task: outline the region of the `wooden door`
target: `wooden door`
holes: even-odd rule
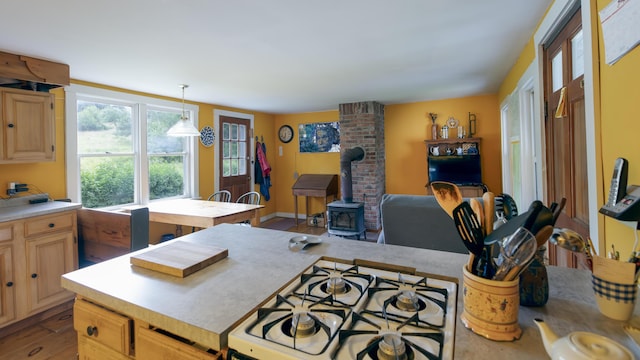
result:
[[[5,323],[14,320],[16,315],[15,306],[15,283],[12,259],[12,244],[8,243],[7,245],[0,245],[0,326]],[[13,228],[9,227],[9,231]]]
[[[227,190],[231,192],[233,202],[241,195],[252,190],[251,181],[251,154],[250,121],[245,119],[220,115],[218,134],[221,134],[219,157],[218,165],[219,163],[220,190]]]
[[[563,197],[567,199],[566,205],[555,226],[575,230],[585,238],[589,236],[588,188],[584,91],[584,62],[582,54],[582,33],[581,12],[579,8],[555,38],[545,48],[544,84],[545,92],[545,124],[547,175],[547,198],[551,201],[559,202]],[[549,252],[549,264],[570,267],[581,267],[582,263],[572,252],[550,245]]]

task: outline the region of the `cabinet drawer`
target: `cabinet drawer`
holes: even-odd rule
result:
[[[13,225],[6,226],[0,225],[0,242],[5,241],[12,240],[13,236]]]
[[[132,358],[103,345],[100,343],[92,339],[82,335],[78,335],[78,360],[130,360]]]
[[[136,346],[136,360],[176,359],[185,360],[217,360],[222,359],[222,353],[211,350],[207,351],[203,350],[195,344],[189,341],[156,329],[150,329],[143,327],[137,327]]]
[[[30,236],[40,234],[72,229],[74,221],[74,213],[66,213],[62,214],[36,218],[25,222],[25,236]]]
[[[132,320],[126,317],[106,309],[82,300],[76,300],[74,307],[74,328],[78,333],[79,337],[84,336],[90,338],[123,354],[129,355],[131,351],[131,330]]]

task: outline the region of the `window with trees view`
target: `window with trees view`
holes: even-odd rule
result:
[[[193,196],[196,192],[195,142],[193,138],[166,136],[167,130],[179,120],[183,109],[181,103],[161,100],[81,86],[72,85],[66,92],[68,185],[70,197],[89,208],[101,208],[132,204],[144,204],[150,201],[164,198]],[[197,124],[197,107],[189,106],[188,117]]]

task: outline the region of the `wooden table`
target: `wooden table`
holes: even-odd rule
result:
[[[336,199],[338,192],[338,176],[329,174],[302,174],[296,181],[292,187],[292,192],[294,196],[295,222],[298,227],[298,195],[305,196],[306,204],[306,217],[309,217],[309,206],[308,197],[324,197],[325,207],[328,202],[328,196],[333,194],[333,199]]]
[[[252,226],[258,226],[260,223],[259,209],[265,207],[262,205],[253,205],[202,200],[182,199],[175,199],[173,200],[163,200],[150,203],[147,205],[149,210],[149,221],[204,228],[211,227],[223,223],[236,223],[246,221],[250,221]]]

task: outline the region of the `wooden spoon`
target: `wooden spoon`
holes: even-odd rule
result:
[[[459,189],[455,184],[447,182],[435,181],[430,183],[431,190],[438,203],[445,212],[453,219],[453,211],[456,207],[462,203],[462,197],[461,193]]]
[[[535,235],[538,248],[539,248],[552,236],[553,232],[553,226],[549,225],[545,225],[547,226],[542,227]]]
[[[484,212],[485,230],[485,235],[489,235],[493,230],[493,221],[495,214],[495,197],[494,193],[487,191],[482,195]]]

